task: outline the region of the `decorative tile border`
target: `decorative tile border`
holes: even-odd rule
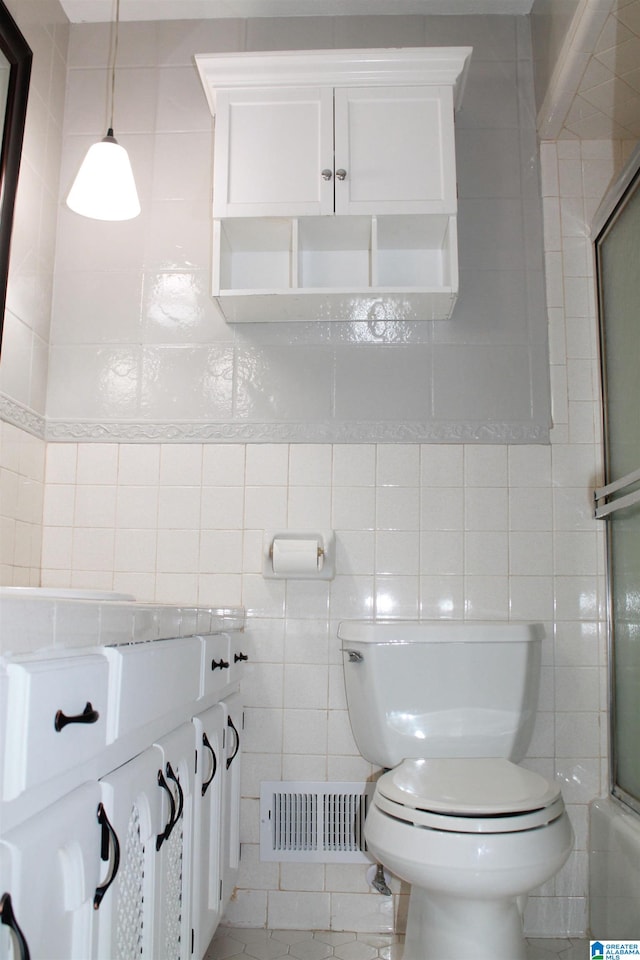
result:
[[[30,409],[12,400],[5,395],[0,394],[0,419],[24,430],[28,433],[42,440],[46,439],[46,421],[44,417]]]
[[[490,423],[422,422],[380,422],[352,421],[309,423],[257,422],[237,423],[221,422],[123,422],[47,421],[44,437],[49,441],[62,442],[173,443],[249,443],[253,442],[288,443],[331,443],[408,442],[525,444],[549,442],[549,432],[537,425],[504,422]]]
[[[41,439],[54,442],[176,443],[241,443],[245,442],[324,443],[414,442],[419,443],[488,443],[505,444],[549,443],[549,432],[538,425],[514,422],[468,423],[432,421],[383,422],[375,421],[330,421],[314,423],[258,422],[240,422],[104,421],[73,421],[49,420],[5,396],[0,394],[0,419],[12,424]]]

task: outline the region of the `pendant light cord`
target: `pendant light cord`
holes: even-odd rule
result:
[[[113,136],[114,122],[115,88],[115,75],[118,50],[119,34],[120,8],[120,0],[116,0],[116,11],[115,34],[112,49],[111,74],[111,101],[110,108],[109,135]]]

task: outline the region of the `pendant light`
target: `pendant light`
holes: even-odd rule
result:
[[[141,210],[131,166],[127,152],[114,138],[113,125],[115,90],[115,69],[117,56],[120,12],[120,0],[116,0],[116,22],[112,61],[110,67],[111,76],[110,91],[110,121],[106,136],[99,142],[90,147],[80,168],[66,200],[67,206],[76,213],[94,219],[116,221],[135,218]]]

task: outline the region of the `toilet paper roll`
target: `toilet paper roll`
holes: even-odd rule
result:
[[[282,576],[292,575],[315,574],[321,567],[321,562],[318,556],[318,541],[307,539],[280,539],[276,538],[273,542],[272,555],[273,572]]]

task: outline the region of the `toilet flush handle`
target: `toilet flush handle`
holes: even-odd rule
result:
[[[349,662],[362,662],[364,658],[362,653],[358,651],[352,650],[347,650],[343,651],[348,655]]]

